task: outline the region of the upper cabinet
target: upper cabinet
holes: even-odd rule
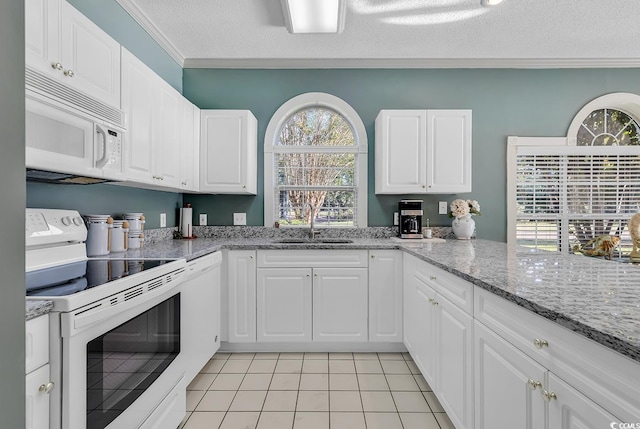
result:
[[[249,110],[201,110],[200,170],[200,192],[222,194],[241,194],[256,195],[257,191],[257,120]]]
[[[185,99],[181,110],[180,137],[180,188],[185,191],[194,192],[199,191],[199,145],[200,123],[200,109]]]
[[[60,82],[80,91],[114,107],[120,108],[120,45],[102,30],[64,0],[30,0],[25,2],[25,59],[26,65],[51,78],[53,83]]]
[[[197,189],[194,178],[189,176],[194,170],[196,150],[199,138],[195,131],[194,106],[172,87],[132,54],[122,48],[122,110],[127,114],[127,141],[125,161],[125,172],[129,185],[161,189],[193,191]]]
[[[376,167],[376,194],[462,193],[471,191],[471,128],[472,114],[471,110],[381,110],[375,122]]]

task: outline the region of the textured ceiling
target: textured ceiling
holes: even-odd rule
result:
[[[117,0],[178,61],[186,66],[328,66],[389,66],[530,67],[563,66],[571,67],[640,66],[640,0],[505,0],[495,7],[482,7],[479,0],[348,0],[344,33],[338,34],[291,34],[286,31],[280,0]]]

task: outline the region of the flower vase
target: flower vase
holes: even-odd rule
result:
[[[457,239],[470,239],[475,231],[475,222],[472,218],[470,213],[459,218],[455,218],[452,223],[452,228],[453,232]]]

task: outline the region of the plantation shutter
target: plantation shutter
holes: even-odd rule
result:
[[[579,146],[517,146],[515,163],[516,243],[531,248],[570,252],[573,246],[586,243],[590,239],[599,235],[618,235],[622,239],[620,249],[626,252],[630,249],[631,242],[626,223],[632,215],[640,211],[640,148],[636,146],[589,147]]]

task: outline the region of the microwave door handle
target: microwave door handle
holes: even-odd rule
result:
[[[103,155],[100,159],[96,160],[96,164],[95,167],[100,169],[105,167],[109,159],[107,147],[107,131],[100,125],[96,123],[96,133],[102,136],[102,141]]]

